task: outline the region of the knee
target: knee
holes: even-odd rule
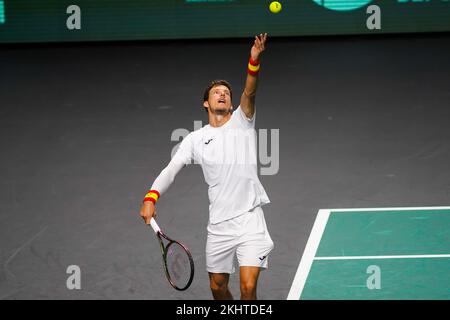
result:
[[[256,283],[252,281],[247,281],[249,282],[244,282],[240,284],[241,295],[244,296],[248,297],[253,296],[256,292]]]
[[[219,294],[219,295],[227,293],[228,287],[226,283],[222,284],[219,284],[213,281],[211,281],[210,284],[210,288],[213,294]]]

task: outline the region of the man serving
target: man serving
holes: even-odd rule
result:
[[[208,185],[209,207],[209,217],[206,250],[206,264],[209,275],[210,285],[214,299],[233,299],[228,287],[229,277],[234,271],[234,259],[236,255],[239,264],[241,300],[257,299],[257,283],[260,271],[268,268],[268,256],[273,248],[273,242],[268,232],[262,207],[270,201],[257,175],[255,116],[255,102],[261,54],[265,49],[267,34],[256,36],[250,54],[244,91],[241,96],[239,105],[233,112],[232,97],[232,88],[226,80],[213,80],[204,92],[203,105],[208,114],[209,124],[187,135],[180,144],[179,148],[169,163],[158,176],[144,198],[140,213],[147,225],[155,214],[155,205],[158,200],[167,190],[180,170],[193,161],[201,165],[205,180]]]

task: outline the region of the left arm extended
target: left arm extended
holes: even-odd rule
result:
[[[247,117],[247,118],[251,119],[255,112],[255,101],[258,79],[258,73],[254,74],[247,73],[247,76],[244,90],[241,97],[240,104],[241,108]],[[265,50],[265,44],[267,37],[267,33],[265,33],[255,37],[255,41],[253,47],[252,45],[250,56],[253,61],[259,62],[261,53]]]

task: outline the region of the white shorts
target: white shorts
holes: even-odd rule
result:
[[[265,269],[268,267],[268,256],[274,246],[273,242],[269,234],[261,207],[256,207],[253,210],[238,216],[232,219],[221,222],[217,224],[208,224],[207,229],[208,233],[206,247],[206,261],[207,271],[211,273],[234,273],[234,257],[236,253],[239,266],[256,266]]]

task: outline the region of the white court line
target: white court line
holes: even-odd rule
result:
[[[438,207],[397,207],[375,208],[354,208],[342,209],[344,208],[336,209],[320,209],[322,210],[326,210],[332,212],[345,212],[366,211],[400,211],[421,210],[449,210],[450,208],[449,206],[442,206]]]
[[[315,257],[314,260],[362,260],[371,259],[369,260],[376,259],[401,259],[422,258],[450,258],[450,254],[434,254],[432,255],[397,255],[375,256],[343,256],[321,257]]]
[[[298,300],[302,292],[308,275],[321,239],[330,214],[330,210],[319,210],[305,249],[298,268],[293,282],[290,291],[288,295],[287,300]]]
[[[410,258],[417,257],[428,258],[447,257],[447,255],[425,255],[409,256],[405,255],[401,256],[387,256],[335,257],[315,257],[316,253],[331,212],[344,212],[367,211],[375,212],[376,211],[396,211],[419,210],[446,210],[450,209],[450,206],[436,206],[434,207],[396,207],[374,208],[363,208],[331,209],[320,209],[317,215],[313,228],[309,237],[299,265],[287,298],[287,300],[299,300],[300,298],[312,264],[314,260],[332,260],[355,259],[389,259],[385,257],[395,258],[393,257]]]

